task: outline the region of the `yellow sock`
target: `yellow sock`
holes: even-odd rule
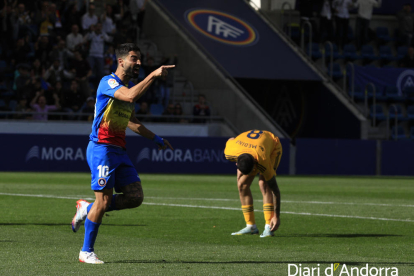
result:
[[[255,221],[254,210],[253,205],[242,205],[242,209],[245,220],[247,225],[255,225]]]
[[[268,203],[263,205],[264,216],[266,224],[270,224],[270,222],[272,218],[274,215],[274,205],[272,203]]]

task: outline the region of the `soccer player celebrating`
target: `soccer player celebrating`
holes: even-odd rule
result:
[[[95,194],[95,200],[93,204],[83,200],[77,200],[77,211],[72,221],[72,231],[77,232],[82,222],[85,221],[85,232],[84,243],[79,255],[80,262],[96,264],[102,264],[94,252],[94,245],[104,213],[109,211],[135,208],[141,205],[143,201],[143,192],[140,179],[132,163],[125,152],[125,131],[127,127],[136,133],[155,142],[159,149],[172,148],[168,141],[159,137],[146,128],[134,115],[135,102],[143,95],[156,78],[168,75],[167,69],[175,67],[175,65],[162,66],[151,73],[141,82],[131,88],[127,85],[131,78],[137,78],[141,64],[141,55],[140,50],[134,43],[121,44],[116,51],[118,66],[116,72],[102,78],[98,87],[95,108],[95,115],[90,136],[90,140],[87,149],[87,159],[91,172],[91,187]],[[118,193],[113,195],[113,188]]]
[[[237,182],[242,209],[246,223],[246,227],[237,232],[232,233],[232,235],[259,234],[259,231],[256,226],[255,221],[253,203],[253,199],[250,187],[255,176],[259,173],[259,184],[263,197],[263,205],[264,215],[266,223],[264,231],[260,236],[261,238],[274,236],[273,232],[279,228],[280,222],[280,192],[276,180],[276,170],[280,162],[282,154],[282,147],[278,137],[267,131],[256,130],[252,130],[243,133],[234,138],[228,140],[224,151],[226,159],[236,163],[237,169]]]

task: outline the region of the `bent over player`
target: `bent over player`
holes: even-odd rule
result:
[[[282,147],[278,137],[267,131],[256,130],[252,130],[243,133],[234,138],[228,140],[224,151],[226,159],[233,162],[237,162],[237,182],[242,209],[246,223],[246,227],[237,232],[232,233],[232,235],[256,234],[260,233],[256,227],[253,204],[253,199],[250,187],[257,173],[259,173],[259,184],[263,197],[263,210],[266,223],[264,231],[260,236],[261,238],[274,236],[274,231],[277,230],[280,224],[280,192],[276,180],[276,170],[280,162],[282,154]]]
[[[143,201],[143,192],[140,179],[132,163],[126,153],[125,131],[127,127],[139,135],[152,140],[158,145],[159,149],[172,148],[168,141],[159,137],[146,128],[134,115],[135,101],[141,97],[156,78],[167,75],[167,69],[175,65],[162,66],[151,73],[141,82],[129,89],[127,85],[130,79],[138,77],[141,61],[140,49],[133,43],[121,44],[116,51],[118,66],[116,72],[102,78],[98,87],[95,108],[95,115],[90,136],[90,140],[87,149],[87,159],[91,172],[91,187],[95,194],[95,202],[91,203],[81,200],[77,200],[77,211],[72,221],[72,231],[77,232],[81,224],[85,219],[85,232],[84,243],[79,255],[80,262],[99,264],[103,263],[94,252],[94,245],[104,213],[109,211],[135,208],[141,205]],[[118,193],[113,195],[113,188]]]

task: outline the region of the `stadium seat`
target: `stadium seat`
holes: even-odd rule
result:
[[[135,114],[138,110],[139,112],[140,106],[140,104],[139,103],[135,103]]]
[[[378,60],[379,58],[379,57],[375,55],[374,49],[373,46],[369,45],[363,45],[361,49],[361,57],[366,60],[371,61]]]
[[[337,79],[342,78],[343,76],[343,75],[340,64],[338,63],[333,63],[332,73],[331,75],[330,69],[331,71],[331,64],[328,64],[327,67],[327,74],[332,76],[332,78]]]
[[[400,140],[407,139],[407,137],[404,128],[402,126],[398,126],[397,129],[397,135],[396,132],[396,128],[397,127],[393,126],[391,131],[391,135],[392,139],[396,140]]]
[[[377,38],[378,38],[380,42],[385,43],[395,40],[389,35],[389,31],[387,27],[378,27],[376,28],[376,32]]]
[[[164,111],[164,106],[161,104],[152,104],[150,107],[150,113],[153,115],[162,115],[162,114]]]
[[[392,51],[390,46],[384,45],[379,47],[379,53],[381,60],[386,61],[392,61],[396,59],[392,54]]]
[[[344,57],[339,53],[339,51],[338,46],[334,43],[332,43],[333,52],[332,50],[333,59],[339,59]],[[326,43],[324,48],[325,52],[325,58],[329,60],[330,60],[331,54],[331,48],[329,44],[327,43]]]
[[[354,88],[354,92],[353,93],[354,99],[356,99],[361,100],[359,99],[364,99],[364,91],[361,87],[356,85]],[[348,94],[349,92],[350,97],[352,97],[352,87],[349,87]]]
[[[403,59],[407,54],[408,50],[408,47],[405,46],[401,46],[397,48],[397,54],[396,59],[399,60]]]
[[[414,120],[414,105],[410,105],[412,106],[408,106],[407,109],[407,116],[408,120]]]
[[[354,32],[352,27],[350,26],[348,26],[348,41],[354,41],[355,37],[354,36]]]
[[[410,139],[413,140],[414,140],[414,125],[412,128],[411,126],[410,133]]]
[[[402,110],[402,106],[399,104],[395,104],[397,105],[390,106],[388,110],[389,114],[389,118],[391,119],[395,119],[397,116],[397,119],[401,121],[407,119],[405,118]]]
[[[315,59],[320,59],[322,57],[322,53],[321,51],[318,43],[313,43],[309,44],[309,42],[305,47],[306,52],[312,59],[317,60]],[[309,48],[311,48],[311,52],[309,54]]]
[[[384,112],[383,107],[382,105],[375,105],[375,111],[374,113],[374,106],[371,106],[370,109],[370,114],[371,118],[373,118],[375,113],[376,119],[377,120],[386,120],[386,116]]]
[[[343,56],[345,59],[352,60],[356,60],[361,59],[361,56],[358,55],[356,49],[355,45],[351,44],[345,44],[343,50]]]
[[[2,60],[0,60],[0,72],[4,71],[7,67],[7,65],[6,61]]]
[[[399,91],[398,91],[397,87],[393,86],[387,86],[385,90],[385,95],[387,98],[388,99],[394,101],[404,101],[406,97],[402,95],[399,95]]]

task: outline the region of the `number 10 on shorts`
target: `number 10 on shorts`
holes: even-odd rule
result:
[[[109,173],[109,167],[107,166],[100,165],[96,168],[99,170],[99,177],[107,177]]]

